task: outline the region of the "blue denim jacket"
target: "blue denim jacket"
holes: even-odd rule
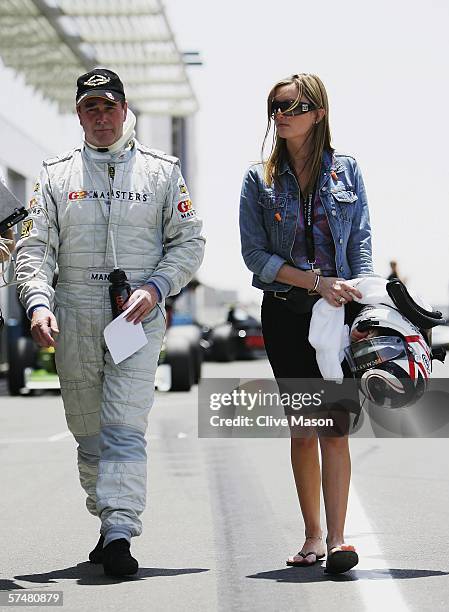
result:
[[[299,189],[297,181],[286,161],[280,174],[280,187],[266,185],[263,180],[263,167],[261,163],[250,166],[244,178],[240,202],[240,227],[242,254],[246,265],[253,273],[253,286],[266,291],[287,291],[291,286],[274,281],[283,263],[294,265],[292,253],[299,210]],[[319,183],[319,194],[327,216],[335,247],[335,263],[338,277],[348,279],[373,274],[370,220],[365,189],[360,171],[354,158],[336,153],[324,152]]]

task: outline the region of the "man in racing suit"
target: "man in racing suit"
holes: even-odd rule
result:
[[[154,393],[154,378],[165,329],[164,298],[178,293],[190,280],[201,264],[204,248],[200,219],[196,217],[177,159],[141,145],[134,137],[122,83],[116,74],[106,69],[94,69],[77,80],[77,111],[85,136],[84,144],[59,157],[45,161],[30,206],[31,219],[18,245],[17,266],[20,298],[30,318],[33,337],[42,346],[55,346],[57,367],[68,426],[78,444],[78,465],[81,484],[87,495],[87,509],[101,520],[100,540],[89,557],[93,563],[103,563],[105,573],[118,576],[135,573],[139,567],[129,550],[130,537],[141,534],[140,515],[144,509],[146,498],[146,445],[144,436]],[[124,308],[139,300],[127,318],[134,323],[142,322],[148,344],[116,366],[105,345],[102,331],[112,319],[107,277],[114,267],[112,237],[116,248],[118,267],[125,271],[133,291]],[[48,232],[44,216],[36,205],[46,208],[51,222],[49,258],[35,278],[26,280],[41,264],[45,252]],[[57,264],[59,269],[56,290],[51,289]]]

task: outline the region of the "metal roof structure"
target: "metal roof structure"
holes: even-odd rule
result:
[[[133,109],[141,113],[183,116],[194,113],[197,109],[197,101],[186,71],[183,56],[178,49],[161,0],[0,0],[0,57],[5,65],[23,74],[26,81],[46,98],[58,104],[60,112],[74,112],[76,79],[81,74],[95,67],[106,67],[117,72],[123,80],[127,97]]]

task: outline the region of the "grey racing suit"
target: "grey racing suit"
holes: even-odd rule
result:
[[[42,305],[54,310],[60,331],[57,337],[56,362],[68,426],[78,443],[78,464],[81,483],[87,494],[87,509],[101,518],[101,532],[108,542],[121,537],[129,538],[141,533],[140,515],[146,503],[146,445],[144,436],[154,393],[154,378],[165,327],[163,299],[142,322],[149,343],[120,364],[115,365],[104,343],[103,330],[112,318],[108,290],[107,275],[114,267],[110,233],[114,236],[119,268],[125,270],[133,290],[151,280],[164,298],[177,293],[186,285],[201,264],[204,250],[204,239],[201,235],[201,222],[194,211],[177,159],[147,148],[135,141],[131,146],[115,154],[100,153],[85,146],[44,163],[30,206],[30,218],[22,230],[22,238],[18,245],[17,269],[20,299],[28,313],[33,306]],[[48,234],[45,216],[36,205],[46,208],[51,221],[49,257],[34,279],[26,279],[40,267],[45,252]],[[56,290],[52,288],[56,265],[59,269]]]

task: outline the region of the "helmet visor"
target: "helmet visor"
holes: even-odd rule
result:
[[[401,337],[393,336],[381,336],[370,339],[361,340],[352,344],[344,350],[347,362],[352,372],[356,377],[368,369],[388,361],[399,359],[407,359],[407,351],[405,342]]]

